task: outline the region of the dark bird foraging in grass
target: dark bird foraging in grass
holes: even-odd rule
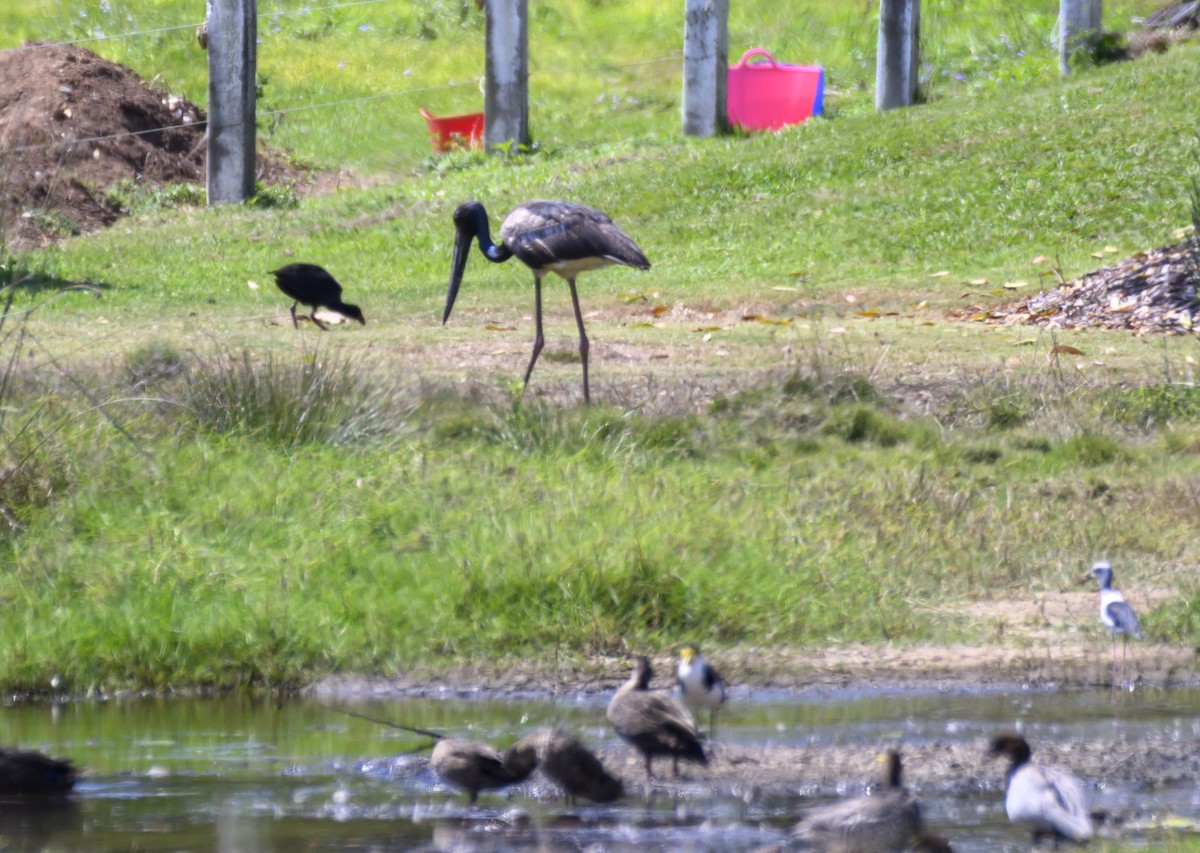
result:
[[[649,270],[650,264],[636,243],[603,212],[586,206],[557,201],[531,201],[514,208],[505,218],[500,229],[501,243],[492,243],[487,212],[479,201],[467,201],[458,206],[453,216],[456,232],[452,267],[442,324],[448,321],[460,286],[472,241],[477,241],[481,251],[490,262],[501,263],[514,256],[533,271],[535,282],[535,317],[536,331],[531,358],[524,375],[524,390],[544,344],[542,318],[542,278],[552,272],[568,281],[579,335],[579,350],[582,362],[584,403],[589,403],[588,356],[589,346],[576,289],[576,278],[580,273],[616,264]]]
[[[1118,683],[1116,655],[1116,639],[1119,634],[1122,638],[1121,683],[1125,678],[1128,640],[1130,636],[1141,641],[1144,637],[1137,614],[1125,600],[1121,592],[1112,588],[1112,568],[1108,561],[1098,561],[1093,566],[1089,576],[1096,579],[1100,582],[1100,601],[1099,610],[1102,623],[1109,629],[1112,640],[1112,673],[1111,686],[1114,691]]]
[[[540,768],[544,775],[563,790],[568,802],[574,802],[579,796],[598,803],[613,802],[624,795],[623,782],[610,774],[599,759],[576,739],[560,731],[545,729],[533,733],[519,740],[504,753],[504,763],[511,771],[527,775],[535,767]]]
[[[678,762],[680,758],[707,766],[707,760],[698,728],[684,707],[669,695],[649,690],[649,685],[653,672],[649,659],[639,655],[633,674],[618,689],[608,704],[606,714],[616,733],[643,755],[648,779],[652,779],[652,759],[660,754],[672,757],[674,773],[678,776]]]
[[[889,853],[893,851],[949,849],[940,837],[923,835],[919,804],[914,795],[902,785],[902,762],[898,751],[889,748],[880,758],[883,769],[883,789],[876,793],[839,802],[809,811],[793,830],[793,834],[803,846],[831,853],[838,850],[847,853]]]
[[[310,307],[310,319],[319,329],[328,330],[327,326],[316,317],[317,308],[326,308],[365,325],[365,319],[359,307],[341,301],[342,287],[332,275],[318,265],[296,262],[272,271],[279,289],[288,297],[294,300],[290,310],[294,327],[298,328],[296,308],[299,303]]]
[[[63,795],[69,792],[82,774],[68,760],[54,759],[39,752],[4,748],[0,748],[0,795],[44,796]]]
[[[1006,756],[1010,762],[1006,775],[1005,807],[1010,821],[1023,825],[1031,830],[1035,847],[1042,838],[1053,838],[1056,847],[1060,840],[1082,842],[1091,838],[1094,831],[1092,818],[1082,784],[1079,779],[1064,771],[1031,763],[1031,747],[1021,735],[1006,733],[994,737],[989,748],[989,757]]]
[[[431,768],[446,783],[462,789],[468,793],[471,805],[476,802],[479,791],[500,788],[523,781],[532,771],[533,767],[517,772],[506,766],[500,753],[489,745],[480,742],[445,737],[438,740],[431,757]]]

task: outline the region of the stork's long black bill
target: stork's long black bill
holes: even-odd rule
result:
[[[469,253],[473,236],[469,233],[459,230],[456,235],[452,265],[443,319],[443,326],[448,321],[461,283]]]

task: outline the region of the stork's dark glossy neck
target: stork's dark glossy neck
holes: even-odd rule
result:
[[[485,208],[478,202],[466,202],[459,206],[455,213],[454,219],[457,229],[469,239],[475,238],[481,251],[488,260],[495,263],[501,263],[512,257],[512,253],[505,245],[494,243],[490,235],[490,224]]]

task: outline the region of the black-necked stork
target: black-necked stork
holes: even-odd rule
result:
[[[677,674],[680,692],[686,704],[695,712],[704,709],[708,709],[710,718],[709,741],[716,737],[715,717],[717,712],[726,699],[726,689],[724,680],[717,671],[702,655],[698,646],[686,645],[681,648]]]
[[[708,759],[703,748],[701,734],[686,709],[670,695],[649,690],[649,685],[653,672],[649,659],[639,655],[634,671],[626,682],[615,692],[606,709],[606,716],[618,735],[643,755],[648,779],[652,779],[652,759],[659,754],[672,756],[675,775],[678,776],[678,760],[682,758],[706,766]]]
[[[1023,825],[1032,832],[1035,847],[1043,837],[1080,842],[1090,839],[1095,831],[1082,784],[1079,779],[1065,771],[1032,763],[1030,746],[1024,737],[1017,734],[1001,734],[992,739],[988,756],[1007,756],[1010,763],[1006,775],[1005,808],[1010,821]]]
[[[316,308],[321,307],[327,308],[365,325],[365,319],[359,307],[341,301],[342,286],[330,273],[318,265],[306,263],[294,263],[272,271],[278,287],[285,295],[294,300],[290,310],[294,327],[298,328],[296,316],[296,306],[301,303],[311,308],[310,319],[319,329],[328,330],[327,326],[316,317]]]
[[[1114,691],[1118,682],[1115,649],[1117,634],[1122,635],[1122,644],[1121,681],[1125,676],[1126,658],[1128,638],[1132,636],[1139,640],[1144,638],[1136,612],[1125,600],[1121,592],[1112,588],[1112,569],[1109,561],[1101,560],[1093,565],[1090,576],[1100,582],[1100,603],[1099,608],[1101,620],[1109,630],[1112,638],[1112,687]]]
[[[479,201],[467,201],[458,206],[453,216],[456,232],[453,262],[442,324],[448,321],[463,275],[472,240],[477,240],[480,250],[489,261],[501,263],[515,256],[533,271],[535,278],[535,314],[536,332],[532,354],[524,376],[525,387],[543,346],[541,282],[544,276],[552,271],[568,281],[580,340],[579,348],[583,369],[583,390],[585,404],[590,402],[588,375],[588,342],[577,294],[576,279],[580,273],[616,264],[649,270],[650,263],[635,242],[603,212],[586,206],[564,202],[537,200],[519,205],[506,216],[501,226],[499,245],[492,242],[486,210]]]

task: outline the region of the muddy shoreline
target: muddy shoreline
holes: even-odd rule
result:
[[[731,702],[763,690],[808,695],[901,691],[942,692],[988,689],[1047,689],[1108,688],[1110,676],[1108,647],[1061,644],[1039,649],[966,646],[860,647],[767,654],[756,648],[712,656],[732,685]],[[640,757],[622,744],[597,751],[607,767],[622,778],[631,793],[657,792],[680,796],[718,790],[742,798],[814,796],[864,792],[876,779],[879,744],[817,744],[801,746],[767,741],[756,744],[717,744],[710,767],[683,766],[680,778],[673,778],[669,761],[659,760],[654,782],[647,782]],[[398,696],[594,695],[612,690],[629,675],[629,658],[616,656],[540,666],[524,661],[486,667],[461,665],[442,672],[413,672],[391,678],[346,676],[329,677],[305,690],[313,698],[354,702]],[[1117,732],[1111,739],[1055,740],[1034,745],[1038,760],[1070,769],[1095,786],[1131,784],[1157,786],[1192,784],[1200,777],[1200,737],[1182,737],[1177,733],[1129,739]],[[1004,763],[985,761],[986,738],[903,745],[906,783],[918,792],[1002,791]],[[1180,647],[1139,645],[1128,660],[1134,690],[1200,687],[1197,653]],[[656,689],[672,687],[674,658],[654,657]]]
[[[1108,687],[1111,676],[1108,645],[1062,642],[1010,647],[984,646],[852,646],[820,650],[737,649],[709,655],[735,693],[750,690],[814,691],[827,690],[885,691],[890,690],[942,691],[963,689]],[[410,695],[455,696],[522,694],[565,695],[610,692],[628,677],[632,665],[630,656],[597,656],[572,660],[511,660],[484,663],[459,662],[444,668],[421,668],[389,676],[342,674],[326,677],[305,688],[302,694],[322,699],[360,699]],[[1136,688],[1151,689],[1200,687],[1200,656],[1196,650],[1176,646],[1139,644],[1129,648],[1128,673]],[[675,658],[654,655],[655,687],[666,688],[673,685]]]

